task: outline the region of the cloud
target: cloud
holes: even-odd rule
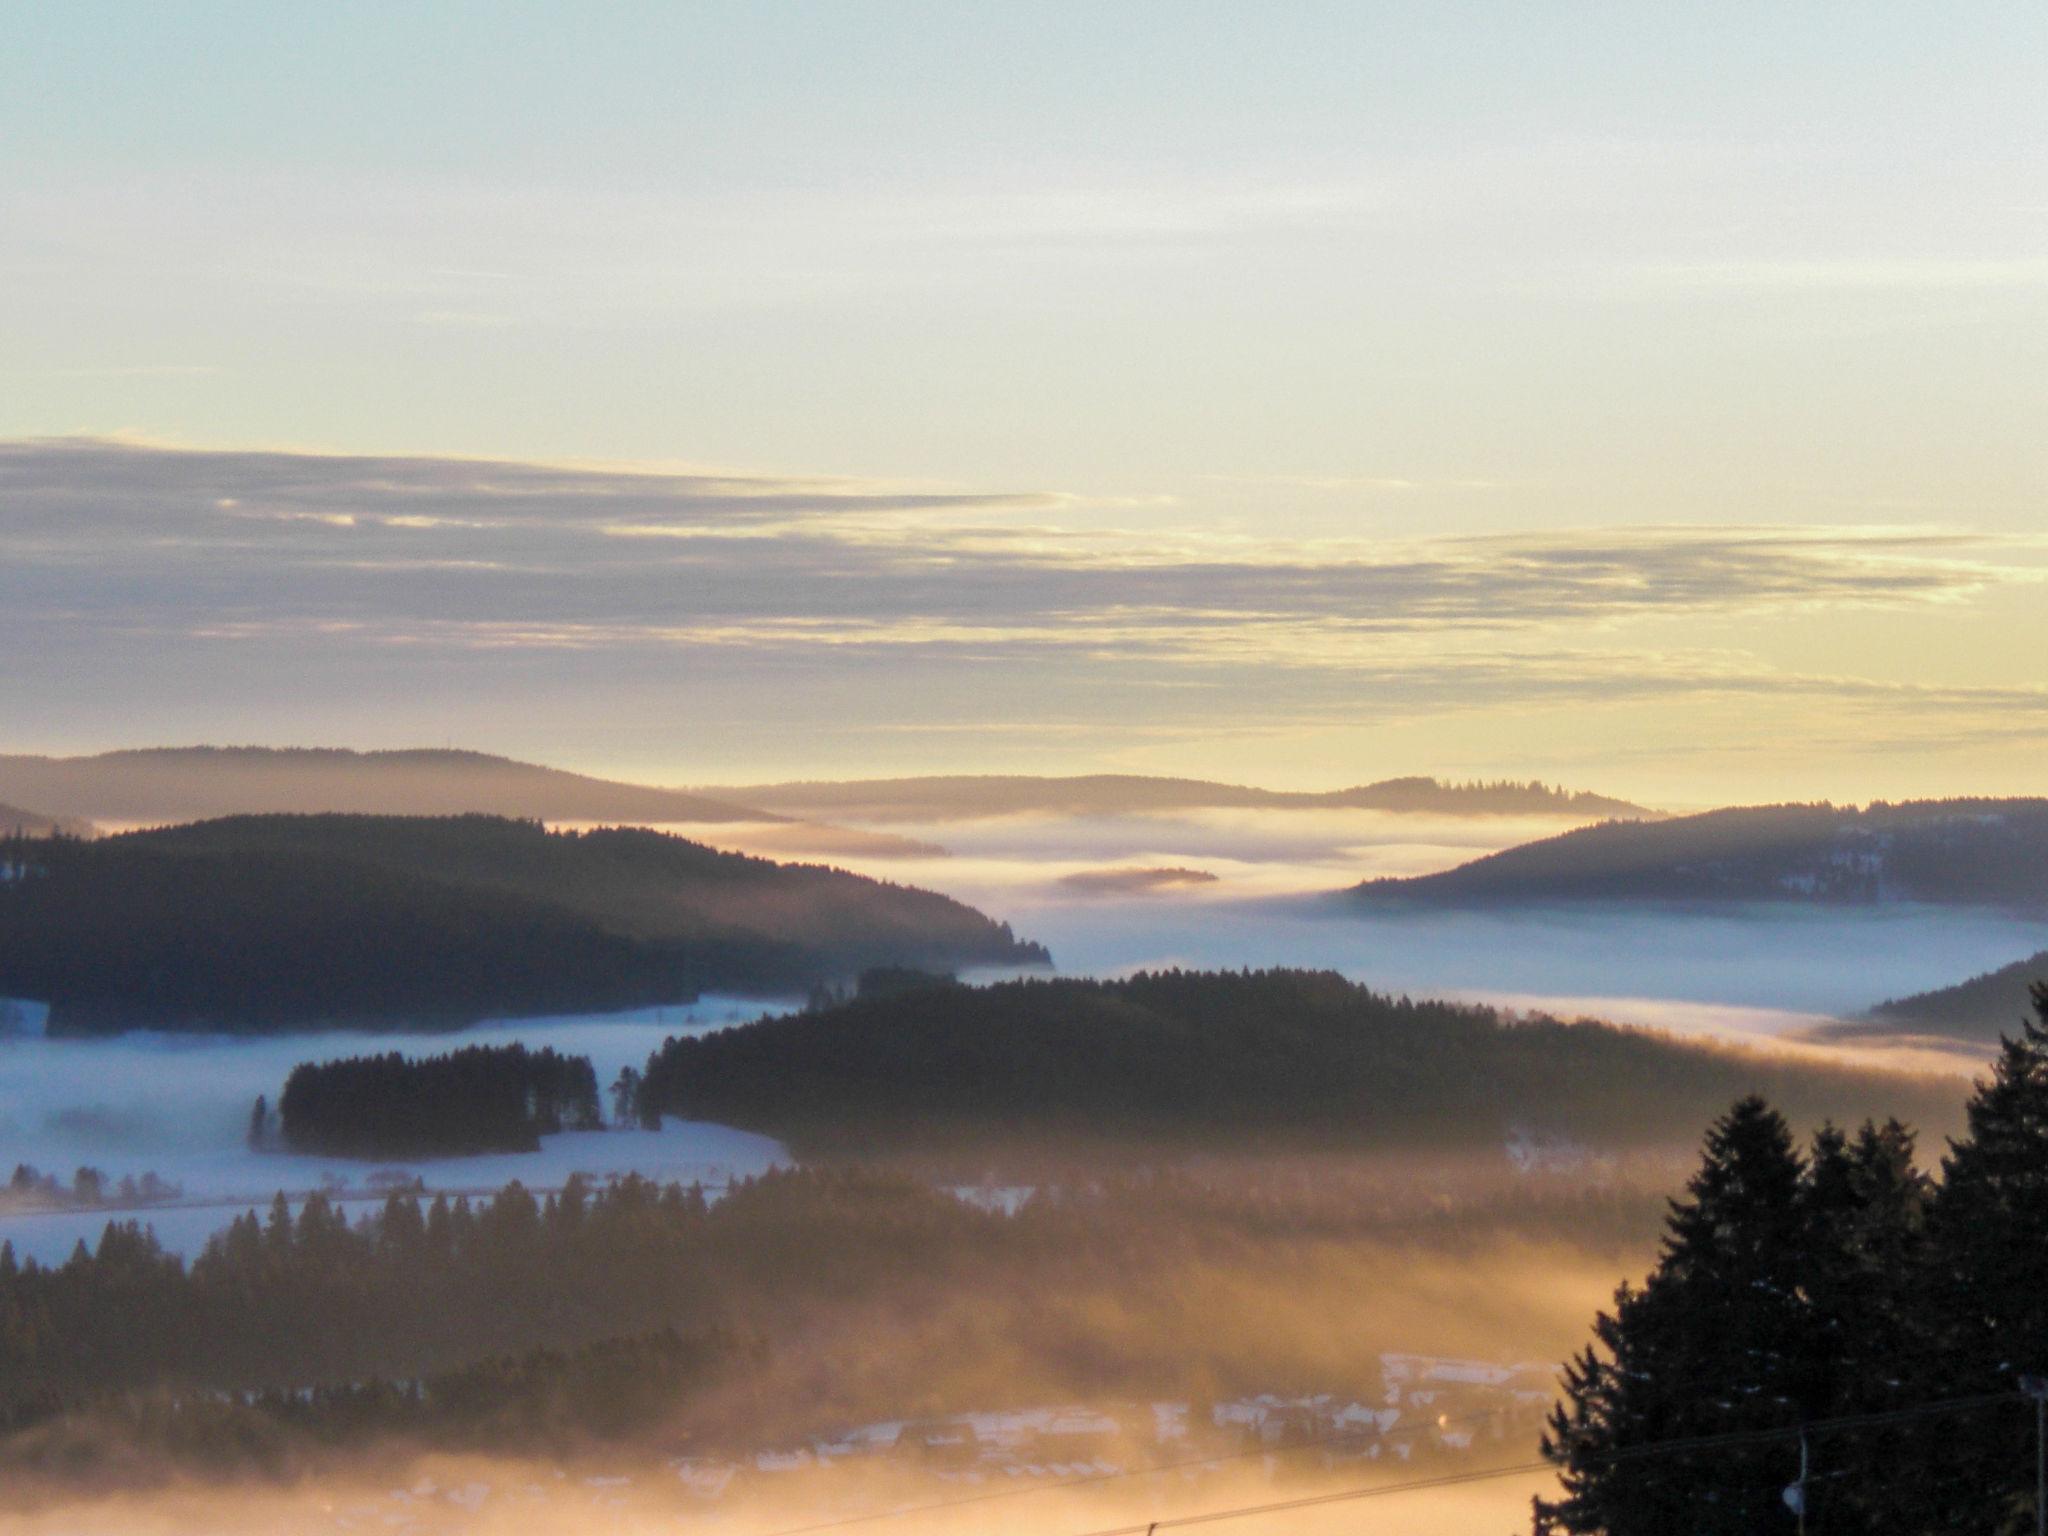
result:
[[[1640,269],[1652,281],[1690,288],[1731,290],[1752,289],[1836,290],[1871,292],[2034,289],[2048,286],[2048,260],[2030,257],[1996,258],[1924,256],[1881,257],[1853,254],[1829,259],[1770,259],[1658,264]]]
[[[1256,537],[1198,526],[1118,528],[1115,508],[1052,490],[975,491],[840,478],[399,456],[188,450],[70,438],[0,444],[0,640],[18,663],[7,695],[18,710],[82,680],[118,693],[134,671],[181,663],[195,690],[215,678],[312,678],[342,693],[383,690],[409,708],[404,671],[536,691],[605,673],[685,698],[721,679],[792,679],[815,697],[858,686],[865,726],[931,716],[928,695],[1001,715],[1033,697],[1048,726],[1068,713],[1135,726],[1130,691],[1145,690],[1144,712],[1275,722],[1301,718],[1401,718],[1492,707],[1681,698],[1807,697],[1973,715],[2048,708],[2037,690],[1942,688],[1773,670],[1746,656],[1621,644],[1634,620],[1948,605],[2038,574],[2033,545],[1934,527],[1643,526],[1414,539]]]

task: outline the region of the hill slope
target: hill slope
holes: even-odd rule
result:
[[[2032,988],[2048,982],[2048,949],[2024,959],[1951,986],[1882,1002],[1860,1019],[1846,1020],[1826,1032],[1841,1036],[1901,1033],[1939,1035],[1982,1041],[1995,1040],[1999,1035],[2017,1033],[2020,1021],[2033,1011]]]
[[[879,965],[948,967],[1043,962],[1044,952],[951,898],[814,866],[774,864],[644,830],[549,833],[536,824],[486,818],[240,817],[80,843],[18,840],[0,849],[0,860],[20,873],[0,885],[0,993],[51,1002],[53,1030],[224,1027],[265,1030],[370,1021],[444,1027],[496,1015],[591,1011],[681,1000],[706,989],[788,993]]]
[[[1199,780],[1127,775],[1045,777],[988,775],[770,784],[707,791],[794,815],[833,817],[876,822],[961,820],[1019,814],[1106,815],[1200,809],[1364,809],[1474,816],[1502,815],[1633,818],[1656,814],[1624,801],[1532,783],[1449,784],[1430,778],[1402,778],[1327,792],[1285,792]]]
[[[78,836],[91,835],[94,830],[91,823],[77,818],[48,816],[24,810],[12,805],[0,803],[0,837],[19,836],[45,836],[55,833]]]
[[[265,813],[420,815],[484,814],[557,821],[714,823],[782,820],[779,816],[681,791],[615,782],[475,752],[444,750],[358,752],[339,749],[192,747],[141,749],[70,758],[0,755],[0,798],[43,807],[50,812],[109,821],[153,822]]]
[[[1787,805],[1723,810],[1655,822],[1605,823],[1509,849],[1443,872],[1417,878],[1370,881],[1353,889],[1360,897],[1438,905],[1518,904],[1563,901],[1788,901],[1850,903],[1907,901],[2048,909],[2048,799],[1986,799],[1872,804],[1869,808]]]
[[[1329,973],[1278,971],[1259,973],[1158,973],[1111,982],[1058,979],[982,987],[937,986],[860,998],[833,1008],[667,1042],[647,1064],[641,1105],[768,1132],[800,1148],[845,1153],[970,1150],[1011,1142],[1166,1142],[1231,1152],[1380,1145],[1497,1147],[1515,1124],[1604,1144],[1654,1144],[1721,1111],[1742,1092],[1763,1091],[1800,1121],[1891,1113],[1943,1125],[1955,1122],[1963,1085],[1722,1048],[1598,1024],[1510,1023],[1490,1009],[1385,997]]]

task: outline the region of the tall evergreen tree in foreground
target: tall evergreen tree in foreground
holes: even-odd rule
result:
[[[1915,1167],[1913,1134],[1895,1121],[1850,1135],[1824,1127],[1802,1166],[1783,1120],[1756,1098],[1742,1100],[1710,1131],[1701,1168],[1672,1212],[1660,1261],[1640,1290],[1625,1284],[1595,1326],[1596,1341],[1566,1369],[1566,1400],[1553,1413],[1543,1452],[1558,1468],[1564,1496],[1535,1502],[1536,1530],[1586,1536],[1751,1533],[1795,1528],[1783,1495],[1800,1473],[1799,1430],[1812,1424],[1810,1478],[1802,1487],[1809,1528],[1843,1536],[1943,1536],[1958,1531],[2023,1536],[2036,1528],[2035,1423],[2022,1379],[2048,1375],[2048,987],[2035,987],[2036,1019],[2023,1022],[1969,1102],[1967,1136],[1952,1146],[1938,1187]],[[1755,1441],[1687,1446],[1698,1438],[1754,1431]]]
[[[2048,984],[2033,988],[2037,1019],[2024,1021],[2019,1036],[2002,1038],[2000,1055],[1968,1106],[1967,1137],[1952,1147],[1930,1215],[1930,1256],[1925,1304],[1939,1325],[1938,1349],[1910,1362],[1923,1399],[2020,1389],[2020,1377],[2048,1375]],[[2034,1422],[2032,1413],[1999,1409],[1940,1424],[1925,1440],[1926,1473],[1910,1506],[1917,1529],[2032,1533],[2035,1527]]]
[[[1660,1262],[1641,1290],[1623,1285],[1613,1310],[1596,1321],[1597,1344],[1572,1362],[1565,1377],[1569,1402],[1555,1409],[1543,1452],[1559,1465],[1565,1497],[1537,1505],[1537,1529],[1578,1533],[1686,1532],[1704,1536],[1751,1536],[1783,1512],[1782,1491],[1794,1470],[1780,1445],[1746,1446],[1674,1455],[1630,1456],[1633,1446],[1779,1426],[1800,1416],[1812,1384],[1805,1352],[1806,1317],[1797,1279],[1805,1224],[1801,1195],[1803,1168],[1787,1124],[1758,1097],[1740,1100],[1709,1132],[1702,1166],[1672,1210]]]

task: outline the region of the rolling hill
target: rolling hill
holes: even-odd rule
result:
[[[448,750],[357,751],[333,749],[201,746],[129,750],[79,757],[0,755],[0,798],[44,808],[47,812],[114,822],[167,822],[264,813],[408,815],[482,814],[556,821],[707,824],[786,820],[777,814],[680,791],[605,780],[475,752]]]
[[[1880,1003],[1860,1018],[1841,1021],[1823,1032],[1836,1037],[1903,1034],[1944,1036],[1975,1041],[1993,1041],[2003,1034],[2017,1033],[2021,1019],[2031,1014],[2033,987],[2048,983],[2048,949],[1958,984]]]
[[[1875,803],[1864,809],[1817,804],[1728,809],[1659,821],[1603,823],[1502,851],[1434,875],[1367,882],[1352,889],[1360,899],[1427,905],[1505,905],[1589,901],[1874,903],[1902,901],[2048,910],[2048,800],[2029,798]]]
[[[729,797],[787,814],[873,822],[939,822],[1024,814],[1107,815],[1206,809],[1332,810],[1361,809],[1463,816],[1553,816],[1579,819],[1651,817],[1658,814],[1622,800],[1530,782],[1453,784],[1426,777],[1399,778],[1327,792],[1286,792],[1200,780],[1130,775],[1047,777],[988,775],[781,783],[705,790],[708,795]]]
[[[90,836],[96,830],[90,822],[74,817],[52,817],[21,809],[12,805],[0,803],[0,837],[21,836],[46,836],[56,832],[74,836]]]
[[[1498,1148],[1515,1129],[1602,1146],[1655,1146],[1712,1118],[1743,1093],[1761,1090],[1798,1122],[1900,1114],[1931,1130],[1956,1124],[1965,1089],[1960,1079],[1923,1078],[1708,1044],[1600,1024],[1509,1020],[1488,1008],[1386,997],[1327,972],[1143,973],[1121,981],[1047,979],[974,987],[938,984],[859,997],[836,1007],[669,1041],[647,1063],[640,1108],[712,1119],[778,1136],[794,1148],[856,1157],[893,1152],[992,1152],[1008,1145],[1148,1144],[1234,1153],[1357,1148]]]
[[[821,867],[771,863],[646,830],[548,832],[535,823],[486,817],[414,818],[325,815],[231,818],[89,841],[17,840],[0,849],[0,994],[49,1002],[53,1031],[223,1028],[265,1031],[367,1022],[444,1028],[484,1017],[603,1010],[688,999],[705,990],[790,994],[873,967],[1044,963],[1046,952],[951,898]]]

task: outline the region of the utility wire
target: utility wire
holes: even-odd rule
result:
[[[763,1533],[759,1536],[806,1536],[856,1525],[1063,1490],[1273,1456],[1291,1455],[1371,1438],[1376,1442],[1426,1431],[1483,1424],[1499,1415],[1499,1410],[1484,1410],[1453,1419],[1418,1421],[1384,1431],[1363,1428],[1294,1443],[1144,1465],[1011,1488],[1004,1488],[916,1505],[891,1507]]]
[[[1028,1496],[1264,1457],[1296,1454],[1373,1437],[1380,1440],[1457,1426],[1477,1425],[1497,1417],[1498,1410],[1488,1410],[1441,1422],[1420,1421],[1384,1432],[1362,1429],[1291,1444],[1153,1464],[903,1506],[890,1507],[767,1532],[760,1536],[801,1536]],[[2013,1392],[2000,1392],[1770,1428],[1688,1437],[1621,1448],[1597,1458],[1599,1465],[1696,1450],[1728,1448],[1884,1425],[1924,1417],[1959,1413],[2021,1400]],[[1165,1519],[1083,1536],[1143,1536],[1151,1524],[1161,1529],[1432,1488],[1550,1469],[1552,1462],[1538,1461],[1499,1468],[1336,1492],[1292,1501]]]
[[[1924,1417],[1957,1413],[2025,1400],[2023,1394],[2008,1392],[1944,1400],[1888,1412],[1842,1416],[1767,1429],[1648,1442],[1594,1458],[1597,1463],[1614,1463],[1653,1456],[1799,1438],[1827,1432],[1877,1426]],[[1235,1507],[1088,1532],[1079,1536],[1147,1536],[1150,1531],[1218,1522],[1501,1478],[1552,1469],[1552,1463],[1546,1460],[1394,1484],[1382,1484],[1283,1501]]]

